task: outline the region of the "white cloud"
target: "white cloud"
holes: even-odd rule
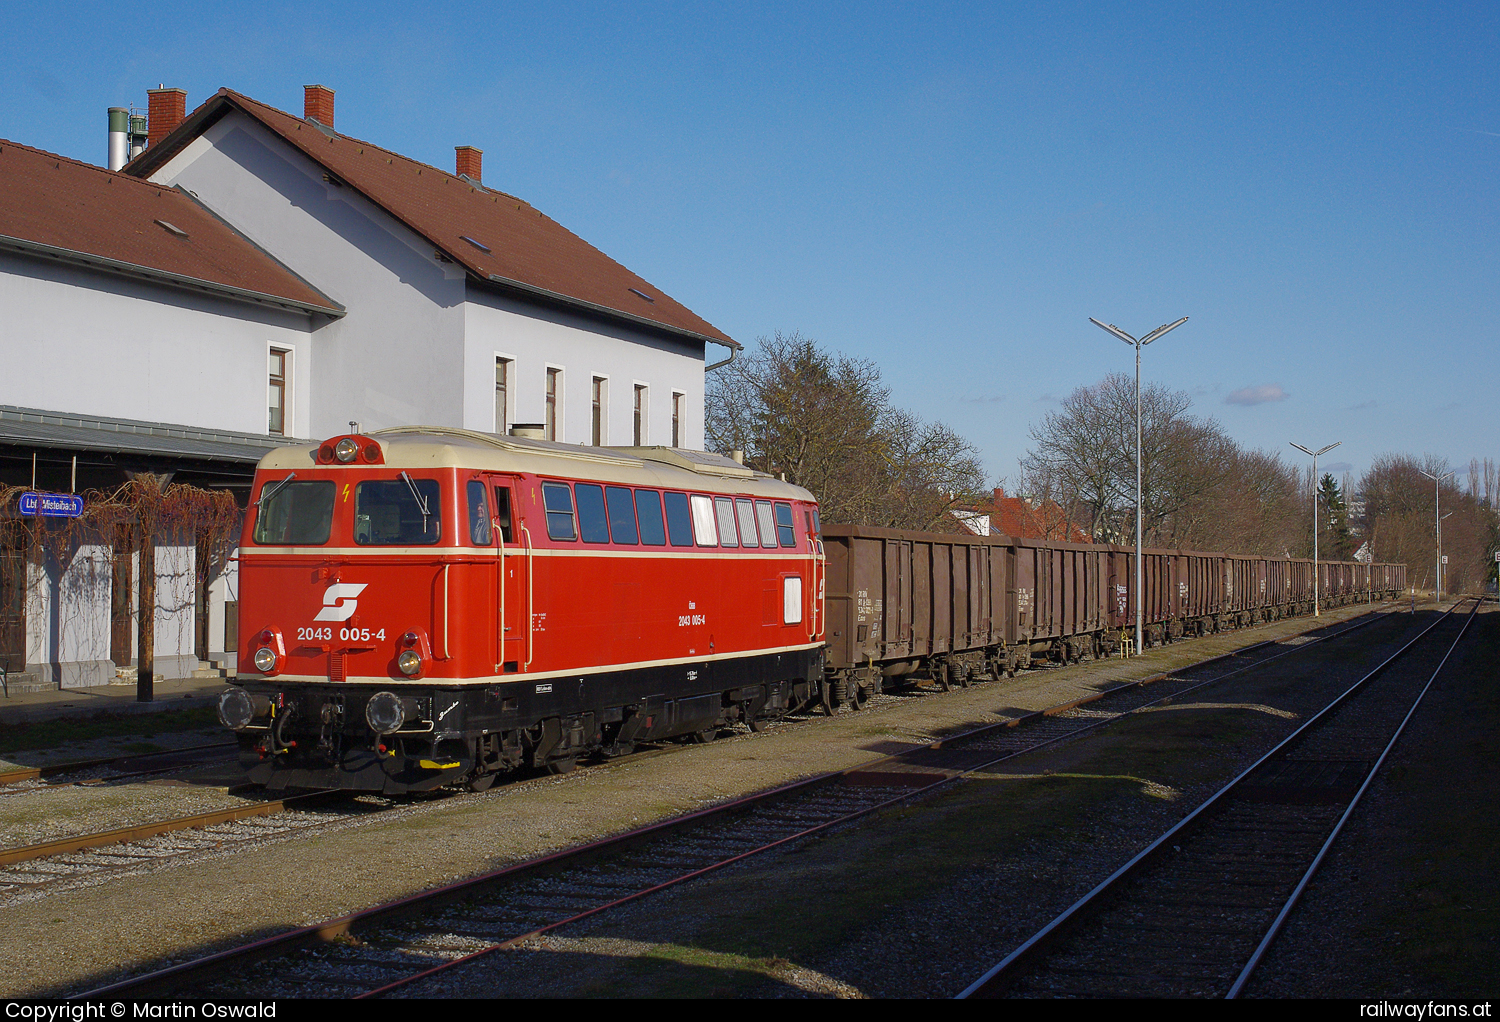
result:
[[[1284,400],[1289,396],[1278,383],[1261,386],[1247,387],[1234,391],[1225,398],[1226,403],[1248,406],[1264,403]]]

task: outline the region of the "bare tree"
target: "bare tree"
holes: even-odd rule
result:
[[[806,487],[818,497],[822,515],[827,521],[929,529],[945,517],[948,510],[982,490],[983,477],[976,448],[940,423],[926,423],[910,413],[890,407],[889,394],[874,363],[827,352],[801,334],[777,334],[772,338],[760,338],[755,349],[711,376],[706,387],[706,430],[709,448],[721,452],[744,450],[748,465]]]

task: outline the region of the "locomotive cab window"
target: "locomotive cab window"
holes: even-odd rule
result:
[[[335,499],[335,484],[331,481],[288,482],[284,479],[268,481],[262,488],[253,539],[257,544],[276,545],[321,545],[329,540]]]
[[[610,486],[606,488],[606,501],[610,532],[614,543],[634,545],[638,542],[635,504],[632,491],[625,487]]]
[[[575,540],[577,536],[574,517],[572,493],[569,487],[562,483],[543,483],[542,488],[547,521],[548,536],[554,540]]]
[[[580,484],[574,486],[577,505],[580,535],[584,542],[595,543],[608,543],[610,539],[609,526],[602,487],[596,484]]]
[[[639,538],[642,545],[665,546],[667,542],[667,535],[663,527],[663,522],[660,495],[657,491],[641,489],[635,491],[635,508],[639,523]]]
[[[494,489],[495,507],[495,518],[499,525],[502,541],[506,543],[513,542],[511,502],[510,486],[496,485]]]
[[[668,491],[664,496],[664,505],[667,521],[669,540],[673,547],[692,547],[694,543],[694,515],[690,508],[688,494]]]
[[[382,545],[407,546],[436,544],[440,540],[442,508],[439,483],[432,479],[415,479],[403,471],[397,479],[361,482],[356,486],[355,507],[355,540],[358,545]]]
[[[793,513],[791,505],[779,502],[775,504],[776,530],[780,547],[795,548],[796,544]]]
[[[483,480],[469,480],[466,487],[470,540],[473,545],[488,546],[492,544],[492,533],[490,517]]]

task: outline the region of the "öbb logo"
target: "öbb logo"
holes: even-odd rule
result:
[[[323,599],[324,608],[315,616],[314,621],[342,622],[350,619],[357,610],[357,598],[368,584],[364,583],[333,583],[326,590]]]

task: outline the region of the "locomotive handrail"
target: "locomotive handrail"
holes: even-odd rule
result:
[[[492,516],[491,525],[496,544],[497,584],[497,634],[495,668],[498,674],[504,661],[505,650],[504,646],[505,638],[505,559],[506,553],[504,540],[498,517]]]
[[[452,563],[445,561],[442,566],[444,619],[443,624],[443,659],[451,659],[451,654],[449,642],[450,602],[449,570]]]
[[[527,604],[526,609],[527,628],[526,659],[523,665],[523,670],[529,669],[534,657],[534,639],[533,635],[534,613],[533,562],[531,539],[528,527],[523,522],[519,525],[526,551]]]

